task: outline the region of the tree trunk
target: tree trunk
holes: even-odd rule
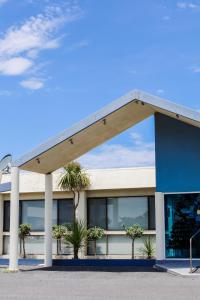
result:
[[[22,240],[20,236],[20,256],[22,256]]]
[[[61,239],[58,239],[57,242],[57,255],[60,255],[61,253]]]
[[[94,242],[94,254],[96,258],[96,239]]]
[[[132,240],[132,259],[134,259],[134,240]]]
[[[23,249],[23,258],[26,258],[25,245],[25,238],[22,239]]]
[[[58,251],[60,256],[61,252],[61,239],[59,239],[59,244],[58,242],[59,248],[59,250]]]
[[[78,258],[78,254],[79,248],[78,250],[75,246],[74,249],[74,259],[78,259],[79,257]]]
[[[73,220],[75,223],[76,217],[76,209],[74,205],[74,216]]]

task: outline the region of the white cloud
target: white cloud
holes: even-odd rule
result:
[[[142,145],[143,143],[143,141],[141,135],[136,132],[132,132],[130,135],[132,139],[134,144],[137,145]]]
[[[0,73],[4,75],[10,75],[14,76],[15,75],[19,75],[23,73],[29,69],[33,64],[33,62],[32,61],[22,57],[15,57],[7,60],[1,61],[0,59]]]
[[[192,67],[192,71],[195,73],[200,73],[200,67]]]
[[[172,18],[169,16],[164,16],[163,19],[164,21],[168,21]]]
[[[81,10],[70,2],[62,7],[57,5],[53,6],[48,6],[43,13],[30,17],[29,19],[19,26],[13,26],[8,29],[0,40],[0,73],[7,75],[18,75],[26,72],[33,64],[34,61],[42,50],[54,49],[60,46],[60,37],[56,36],[59,28],[65,23],[74,21],[81,15]]]
[[[74,44],[69,47],[68,48],[69,51],[73,51],[78,49],[81,48],[87,47],[89,44],[90,43],[86,40],[84,40],[79,42],[75,44]]]
[[[0,90],[0,96],[4,96],[5,97],[6,96],[7,97],[12,95],[11,91],[7,90]]]
[[[136,70],[130,70],[129,73],[134,75],[138,72]]]
[[[20,85],[24,88],[33,90],[37,90],[40,89],[44,87],[44,83],[43,80],[35,78],[29,78],[31,79],[24,80],[20,82]]]
[[[146,143],[142,141],[142,137],[136,133],[131,133],[131,137],[133,140],[133,145],[129,146],[118,144],[106,144],[102,146],[97,150],[92,151],[86,154],[79,159],[80,162],[84,167],[89,168],[122,167],[134,167],[151,166],[155,166],[155,150],[154,143]]]
[[[195,9],[200,8],[200,5],[195,4],[190,2],[191,3],[185,2],[177,2],[177,7],[180,9]]]
[[[159,89],[155,92],[158,94],[164,94],[164,90],[163,89]]]
[[[6,3],[8,0],[0,0],[0,6]]]

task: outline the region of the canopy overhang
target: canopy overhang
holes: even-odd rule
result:
[[[52,172],[67,164],[69,162],[76,159],[87,152],[131,127],[152,115],[158,112],[194,126],[200,127],[200,113],[160,98],[137,90],[135,90],[118,99],[102,109],[68,129],[59,134],[55,137],[42,144],[17,160],[12,164],[24,170],[47,174]]]

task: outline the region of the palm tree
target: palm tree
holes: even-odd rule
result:
[[[62,176],[59,182],[59,187],[63,190],[68,190],[72,192],[73,194],[74,220],[76,219],[76,211],[79,204],[80,198],[80,192],[86,189],[90,186],[90,180],[86,172],[82,169],[81,165],[77,162],[71,162],[64,167],[65,172]]]
[[[68,229],[64,238],[65,238],[66,245],[67,244],[69,244],[73,246],[74,254],[74,259],[78,259],[78,253],[80,248],[84,247],[87,239],[87,228],[84,222],[75,219],[72,224],[68,225],[67,224],[67,229]]]

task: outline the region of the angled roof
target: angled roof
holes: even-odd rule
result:
[[[108,140],[157,112],[167,115],[173,118],[178,118],[179,120],[194,126],[200,127],[200,113],[169,101],[138,90],[135,90],[116,100],[90,116],[71,127],[65,130],[53,138],[48,140],[20,158],[12,163],[13,165],[25,170],[41,173],[48,173],[54,171],[69,162],[75,159]]]

